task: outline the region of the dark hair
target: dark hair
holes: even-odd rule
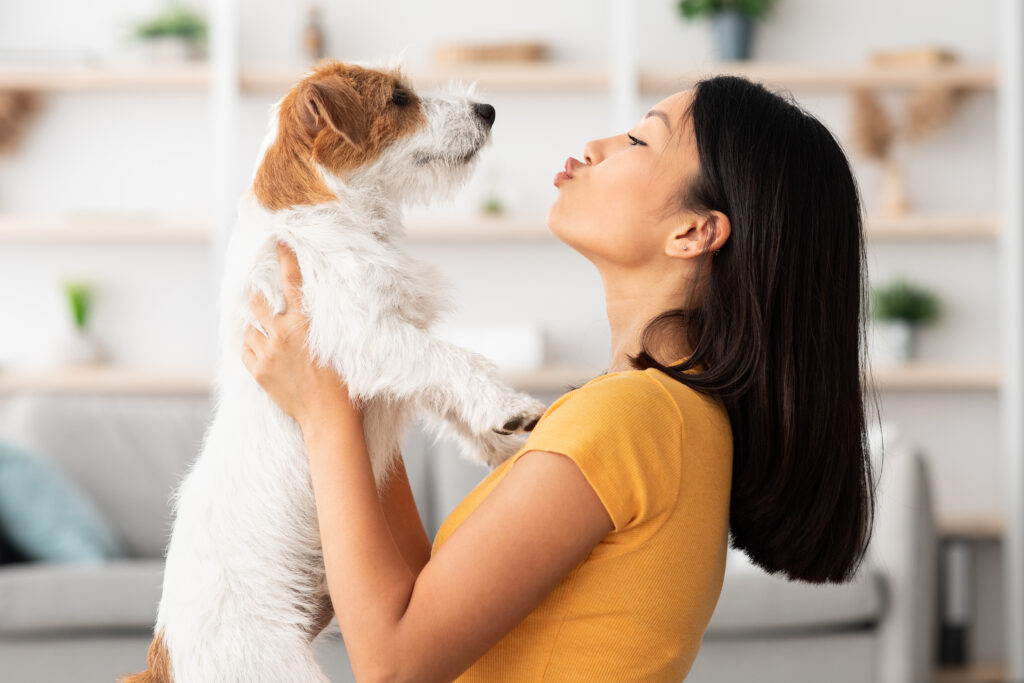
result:
[[[790,100],[739,77],[721,76],[697,82],[686,117],[691,118],[699,156],[698,175],[673,200],[672,211],[684,208],[705,216],[717,210],[730,218],[731,234],[716,255],[706,248],[699,258],[687,308],[668,311],[652,319],[643,331],[640,353],[628,359],[636,369],[656,367],[684,384],[721,400],[728,410],[733,434],[733,466],[730,511],[731,544],[768,572],[816,583],[849,581],[859,567],[872,532],[875,498],[864,411],[865,330],[867,274],[859,194],[850,166],[838,142],[822,124]],[[648,353],[649,343],[669,328],[682,329],[693,354],[674,367],[665,366]],[[694,288],[706,273],[708,279],[698,292]]]

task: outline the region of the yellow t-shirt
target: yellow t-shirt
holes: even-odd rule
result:
[[[605,374],[558,398],[543,415],[519,452],[494,469],[449,515],[437,532],[432,552],[436,552],[525,452],[539,450],[564,454],[576,462],[608,511],[615,527],[525,619],[460,676],[457,681],[516,682],[550,681],[677,682],[683,680],[692,665],[722,588],[728,541],[728,520],[732,465],[732,434],[726,410],[721,402],[689,388],[655,368]]]

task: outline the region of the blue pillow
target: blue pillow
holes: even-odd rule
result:
[[[116,535],[91,502],[55,464],[0,442],[0,530],[15,547],[30,559],[53,562],[98,562],[122,555]]]

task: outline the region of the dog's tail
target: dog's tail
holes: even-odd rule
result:
[[[140,673],[124,675],[118,678],[117,683],[172,683],[170,659],[167,649],[163,642],[162,633],[157,633],[151,643],[147,655],[146,670]]]

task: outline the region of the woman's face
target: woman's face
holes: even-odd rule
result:
[[[571,157],[567,161],[568,173],[555,178],[558,195],[547,216],[548,226],[557,237],[598,265],[610,264],[625,267],[641,266],[672,251],[684,217],[680,214],[664,216],[664,209],[692,179],[699,169],[698,153],[690,119],[684,116],[693,92],[687,89],[658,102],[629,132],[585,143],[582,162]]]

